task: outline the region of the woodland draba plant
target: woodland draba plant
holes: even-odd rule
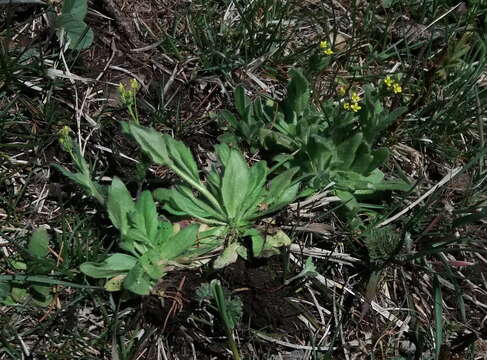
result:
[[[365,87],[364,103],[359,105],[360,96],[352,92],[352,105],[348,104],[348,111],[338,103],[329,100],[317,107],[312,102],[309,82],[300,70],[290,70],[291,79],[288,85],[286,98],[279,102],[259,97],[252,102],[241,86],[235,89],[235,105],[238,117],[226,110],[222,111],[221,116],[227,126],[229,131],[221,137],[221,141],[231,144],[247,143],[253,151],[260,150],[267,158],[283,168],[298,168],[297,175],[308,177],[307,185],[318,191],[333,181],[335,193],[352,209],[360,209],[354,196],[384,190],[405,190],[410,187],[402,182],[384,181],[384,175],[378,168],[385,163],[389,152],[384,148],[375,148],[381,134],[388,126],[404,112],[406,108],[399,108],[391,112],[385,109],[377,98],[375,89],[371,86]]]
[[[105,285],[106,290],[115,291],[124,288],[140,295],[149,294],[156,282],[170,269],[185,266],[191,266],[196,258],[223,246],[223,251],[214,263],[214,268],[221,268],[235,261],[239,255],[246,259],[257,257],[266,257],[279,253],[278,247],[289,245],[291,241],[283,231],[277,231],[271,235],[264,232],[256,225],[258,220],[276,212],[295,200],[299,194],[300,182],[295,178],[296,168],[290,168],[270,180],[270,172],[264,160],[249,167],[239,151],[224,144],[216,146],[216,154],[220,164],[204,174],[205,181],[201,180],[197,166],[189,148],[169,136],[133,123],[122,123],[123,131],[132,136],[150,159],[156,163],[167,166],[179,176],[184,183],[169,189],[157,189],[153,194],[147,190],[142,192],[135,201],[121,180],[115,176],[110,186],[102,186],[92,179],[89,166],[70,137],[68,128],[60,132],[60,143],[73,157],[76,173],[55,165],[63,174],[80,185],[106,209],[110,220],[120,233],[118,247],[126,253],[115,253],[100,262],[87,262],[81,265],[80,270],[90,277],[108,279]],[[178,224],[172,224],[159,213],[154,199],[160,202],[165,210],[172,215],[184,217],[194,223],[180,230]],[[250,245],[243,244],[244,237],[250,239]]]
[[[108,195],[106,204],[109,217],[112,223],[120,232],[119,247],[131,255],[117,252],[101,262],[88,262],[81,265],[80,270],[87,275],[96,278],[110,278],[105,287],[109,290],[119,290],[121,286],[137,294],[143,295],[148,294],[157,281],[166,273],[167,269],[177,266],[179,258],[188,258],[190,254],[190,248],[195,245],[198,231],[198,224],[193,224],[179,231],[175,231],[173,225],[167,221],[160,220],[152,194],[148,191],[143,191],[135,202],[121,180],[115,177],[108,191]]]
[[[299,196],[300,181],[294,177],[298,168],[290,168],[270,180],[270,172],[265,161],[260,161],[249,167],[241,153],[225,144],[217,145],[215,150],[219,164],[213,165],[211,170],[203,174],[205,181],[201,181],[198,169],[190,150],[181,142],[175,140],[169,136],[133,123],[122,123],[124,132],[131,135],[145,153],[156,163],[167,166],[177,174],[185,184],[168,189],[159,189],[154,192],[154,197],[163,204],[164,209],[173,215],[189,217],[213,227],[224,240],[219,242],[225,245],[223,253],[215,262],[214,266],[218,268],[235,261],[238,254],[247,259],[253,257],[269,256],[276,253],[278,247],[290,244],[290,240],[281,230],[271,236],[263,233],[255,225],[257,220],[276,212],[295,200]],[[240,240],[247,237],[251,239],[251,246],[244,246]]]

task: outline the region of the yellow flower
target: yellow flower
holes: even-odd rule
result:
[[[362,109],[362,107],[356,102],[351,105],[350,106],[351,111],[356,112]]]
[[[130,79],[130,85],[133,90],[138,90],[140,87],[140,85],[136,79]]]
[[[321,41],[319,46],[321,47],[319,48],[325,49],[329,48],[329,44],[328,41]]]
[[[395,81],[391,78],[392,77],[388,75],[384,80],[384,82],[389,89],[392,85],[393,87],[394,82]]]
[[[360,96],[355,92],[352,92],[351,98],[352,102],[357,103],[361,100]]]
[[[119,83],[118,89],[120,94],[126,93],[125,92],[125,87],[123,83]]]
[[[351,109],[350,108],[350,103],[347,102],[343,104],[343,108],[347,110]]]
[[[396,94],[398,94],[402,92],[402,87],[397,83],[395,81],[392,87],[393,92]]]
[[[330,55],[334,54],[334,51],[330,48],[325,49],[323,52],[325,55]]]
[[[346,93],[346,88],[345,86],[341,86],[338,88],[338,92],[340,96],[344,96]]]

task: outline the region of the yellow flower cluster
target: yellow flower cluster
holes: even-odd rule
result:
[[[388,89],[389,89],[395,93],[396,94],[398,94],[402,92],[402,88],[399,83],[394,80],[389,74],[384,80],[384,82]]]
[[[68,126],[64,126],[63,128],[58,131],[58,139],[60,144],[64,151],[69,152],[73,150],[74,146],[73,142],[70,136],[69,135],[71,131],[71,130]]]
[[[127,89],[123,83],[120,83],[118,88],[121,98],[122,101],[125,105],[130,106],[135,102],[135,96],[137,92],[140,88],[140,85],[136,79],[130,79],[129,83],[131,87]]]
[[[343,106],[345,110],[348,110],[353,112],[357,112],[363,108],[359,105],[359,103],[361,99],[359,95],[355,92],[352,92],[350,99],[352,101],[343,103]]]
[[[331,55],[334,54],[334,51],[332,50],[328,41],[321,41],[320,43],[320,47],[322,50],[323,54],[327,55]]]

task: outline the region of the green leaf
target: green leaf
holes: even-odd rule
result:
[[[135,211],[135,205],[130,194],[124,184],[118,177],[114,177],[108,191],[107,209],[109,217],[113,224],[124,236],[129,231],[128,219],[128,214]]]
[[[285,192],[290,186],[293,180],[294,176],[299,169],[297,168],[292,168],[285,171],[279,175],[274,178],[271,182],[268,193],[266,199],[269,204],[272,205],[277,202],[278,199],[282,197],[283,192]]]
[[[245,199],[241,207],[240,211],[244,213],[244,218],[250,216],[254,213],[258,211],[258,206],[262,200],[262,197],[265,189],[265,185],[268,173],[268,170],[265,161],[259,161],[250,168],[249,175],[250,182],[248,186],[248,191]]]
[[[250,104],[250,102],[249,98],[245,95],[245,91],[243,87],[238,85],[235,89],[234,94],[235,102],[235,106],[237,110],[242,117],[245,112],[246,112],[247,108]]]
[[[284,102],[284,106],[285,112],[293,112],[299,116],[306,110],[309,105],[310,94],[309,89],[309,82],[300,70],[292,69],[290,72],[291,80],[288,85],[286,98]],[[287,121],[288,120],[290,115],[286,114]]]
[[[361,208],[360,207],[360,206],[353,194],[347,191],[338,190],[334,190],[337,197],[339,197],[342,202],[344,202],[345,206],[350,210],[355,211]]]
[[[159,246],[163,243],[165,242],[172,236],[173,232],[173,226],[170,222],[162,221],[160,222],[159,223],[158,230],[156,236],[156,245]]]
[[[224,170],[224,173],[222,181],[221,194],[222,198],[227,214],[229,220],[235,219],[239,213],[239,209],[241,208],[242,204],[246,197],[249,186],[249,169],[245,161],[239,151],[235,150],[231,150],[227,165]]]
[[[351,167],[355,159],[356,154],[358,149],[362,142],[363,137],[363,133],[356,133],[356,134],[340,144],[337,148],[337,153],[340,164],[338,165],[340,169],[347,170]]]
[[[164,266],[162,263],[165,256],[157,249],[153,249],[148,251],[138,259],[138,262],[142,267],[145,273],[153,280],[159,280],[163,276],[164,272],[163,270]]]
[[[169,196],[169,203],[164,204],[164,208],[175,215],[185,216],[189,215],[207,223],[214,224],[223,224],[224,217],[221,211],[217,211],[212,207],[203,201],[195,197],[192,193],[191,188],[181,185],[172,189],[168,189],[165,191],[165,196]],[[158,195],[164,194],[164,192],[160,191],[159,190]]]
[[[26,299],[28,295],[28,293],[27,288],[14,286],[11,290],[10,295],[12,298],[14,300],[19,303],[23,303]]]
[[[288,235],[281,230],[279,230],[274,234],[266,236],[264,246],[260,255],[258,256],[265,257],[269,257],[274,255],[278,255],[280,252],[279,248],[283,247],[290,246],[292,242]]]
[[[30,255],[37,258],[43,258],[47,256],[49,251],[49,237],[45,229],[39,229],[34,232],[31,237],[27,250]]]
[[[123,122],[122,125],[122,131],[127,134],[131,135],[141,148],[143,152],[147,154],[155,163],[163,165],[170,165],[171,163],[166,147],[166,143],[160,133],[153,129],[146,128],[133,123]]]
[[[215,152],[218,159],[223,167],[224,168],[228,166],[228,162],[231,154],[231,148],[226,144],[219,144],[215,146]]]
[[[6,299],[10,294],[11,289],[11,285],[7,282],[0,282],[0,301],[2,301]]]
[[[196,238],[198,231],[199,227],[196,223],[186,227],[180,231],[167,241],[160,246],[159,251],[161,257],[167,260],[171,260],[176,258],[182,255],[182,254],[196,243]]]
[[[87,176],[81,173],[74,173],[65,169],[57,164],[52,164],[53,168],[54,167],[64,175],[74,182],[81,186],[90,193],[91,187],[91,179]]]
[[[433,280],[434,302],[434,307],[435,329],[435,358],[436,360],[440,359],[441,348],[443,341],[443,332],[442,309],[442,294],[440,285],[438,277],[435,275]]]
[[[146,234],[148,238],[151,242],[155,242],[159,224],[157,209],[152,196],[151,192],[146,190],[141,193],[135,204],[135,217],[137,220],[136,227],[141,230]]]
[[[37,301],[39,305],[45,306],[49,305],[52,300],[51,287],[49,286],[36,285],[32,285],[30,289],[30,291],[34,297]]]
[[[98,263],[94,262],[88,262],[81,264],[80,269],[83,273],[91,277],[96,278],[108,278],[122,274],[127,272],[133,268],[137,262],[136,258],[132,256],[120,253],[117,253],[112,255],[103,261]]]
[[[260,215],[268,214],[276,211],[286,206],[292,202],[295,201],[298,196],[299,190],[301,183],[295,183],[282,192],[278,198],[275,198],[268,210],[262,213]]]
[[[240,247],[245,248],[241,246],[238,242],[231,242],[215,260],[213,265],[214,269],[220,269],[228,265],[233,263],[237,260],[238,256],[238,252],[237,252]]]
[[[63,3],[62,13],[64,14],[68,14],[68,13],[81,20],[83,20],[85,17],[87,13],[87,0],[64,0]]]
[[[238,127],[238,122],[236,118],[230,111],[226,110],[222,110],[219,114],[220,117],[226,122],[227,122],[230,127],[234,128],[234,129]]]
[[[174,162],[178,169],[195,182],[200,184],[201,182],[199,178],[197,165],[190,150],[183,142],[174,140],[174,139],[165,134],[164,139],[166,142],[167,149],[169,153],[171,158]],[[175,170],[174,165],[171,169]]]
[[[126,275],[119,275],[110,279],[106,282],[104,286],[105,290],[109,291],[110,292],[120,291],[122,287],[124,279],[125,279]]]
[[[80,50],[89,48],[93,42],[94,36],[93,30],[83,21],[77,17],[69,13],[60,15],[56,20],[56,28],[64,30],[69,40],[69,47],[72,49]]]
[[[16,261],[14,260],[10,262],[11,266],[16,270],[27,270],[27,265],[26,263],[21,261]]]
[[[139,295],[148,295],[152,289],[153,285],[148,276],[144,271],[141,264],[137,263],[129,272],[123,281],[123,287]]]

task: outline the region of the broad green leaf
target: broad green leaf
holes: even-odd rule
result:
[[[112,278],[107,281],[104,286],[105,290],[109,291],[110,292],[120,291],[122,288],[123,282],[126,276],[125,274],[123,275],[119,275]]]
[[[214,169],[213,169],[209,172],[208,172],[206,177],[207,179],[207,184],[206,184],[211,193],[215,195],[215,197],[219,200],[220,204],[222,202],[220,192],[221,187],[222,179],[219,173]]]
[[[164,135],[164,139],[166,143],[167,150],[170,155],[171,159],[174,163],[175,168],[176,167],[195,182],[201,184],[198,173],[198,169],[196,163],[190,150],[183,142],[174,140],[174,139],[167,135]],[[174,171],[175,169],[173,166],[172,168]]]
[[[230,111],[226,110],[222,110],[219,115],[233,128],[237,128],[238,126],[238,122],[236,118]]]
[[[260,255],[262,257],[269,257],[274,255],[278,255],[281,247],[290,246],[292,242],[288,235],[281,230],[279,230],[274,234],[270,235],[266,235],[265,240],[264,246]]]
[[[49,286],[36,285],[32,285],[31,288],[31,293],[35,293],[33,294],[36,298],[36,299],[42,302],[46,301],[47,297],[52,299],[51,294],[51,289],[53,289]]]
[[[126,234],[122,236],[121,242],[125,243],[123,248],[127,247],[131,250],[135,246],[134,242],[141,244],[145,247],[149,246],[150,247],[153,241],[149,238],[145,229],[139,228],[130,227]]]
[[[361,207],[360,206],[353,194],[347,191],[337,190],[335,190],[335,193],[345,205],[348,209],[353,211],[357,210]]]
[[[135,204],[135,213],[137,214],[136,218],[140,221],[137,223],[137,227],[144,230],[147,235],[148,239],[153,242],[156,240],[156,236],[158,229],[159,223],[157,210],[151,192],[146,190],[141,193]]]
[[[158,251],[161,257],[166,260],[171,260],[176,258],[180,256],[192,246],[196,243],[196,238],[198,231],[199,227],[197,224],[193,224],[188,226],[180,231],[167,241],[161,245]]]
[[[244,88],[241,86],[237,86],[235,89],[234,94],[235,102],[235,106],[237,110],[241,116],[245,113],[247,108],[250,103],[250,99],[246,96]]]
[[[340,144],[337,148],[338,160],[340,163],[339,168],[344,170],[348,170],[354,162],[357,150],[362,142],[363,137],[363,133],[356,133],[356,134]]]
[[[55,267],[55,263],[53,260],[46,257],[42,257],[42,258],[35,257],[34,259],[28,261],[27,266],[28,264],[28,269],[29,273],[34,274],[40,275],[43,274],[49,274]]]
[[[350,170],[360,174],[366,176],[370,173],[369,169],[372,170],[377,166],[375,166],[371,169],[374,158],[370,152],[368,146],[363,142],[359,147],[356,153],[355,159],[350,167]]]
[[[86,190],[90,191],[91,187],[91,179],[85,175],[81,173],[74,173],[65,169],[57,164],[52,164],[52,166],[59,170],[62,174],[70,179],[74,182],[81,186]]]
[[[280,209],[284,207],[294,201],[297,197],[299,192],[300,184],[301,183],[295,183],[283,191],[279,196],[280,197],[275,198],[268,210],[266,211],[262,214],[260,215],[271,213]]]
[[[297,168],[292,168],[285,171],[276,177],[271,181],[270,185],[266,199],[269,204],[272,205],[277,202],[278,199],[282,197],[283,192],[284,192],[290,187],[292,182],[295,175],[299,169]]]
[[[239,211],[248,192],[249,186],[249,167],[238,150],[232,150],[229,157],[227,165],[224,170],[224,173],[222,181],[221,194],[222,198],[229,220],[235,219],[239,215]]]
[[[173,225],[169,222],[164,221],[160,221],[159,224],[156,236],[156,245],[159,246],[163,243],[169,240],[171,236],[173,233]]]
[[[163,262],[164,258],[163,254],[158,249],[154,249],[148,251],[138,259],[138,262],[142,267],[145,273],[153,280],[157,280],[161,278],[164,274],[162,260]]]
[[[244,218],[248,216],[257,211],[263,196],[262,196],[265,190],[265,184],[267,177],[267,167],[265,161],[259,161],[250,168],[249,174],[250,182],[248,186],[248,191],[245,199],[241,207],[240,211],[244,213]]]
[[[87,0],[64,0],[63,3],[62,13],[64,14],[68,14],[68,13],[81,20],[83,20],[85,17],[87,13]]]
[[[139,295],[148,295],[153,287],[153,284],[148,276],[144,271],[141,264],[137,263],[129,272],[123,281],[123,287]]]
[[[226,144],[219,144],[215,146],[215,152],[217,156],[218,159],[223,167],[224,169],[227,165],[228,167],[228,162],[230,157],[231,151],[230,147]]]
[[[65,33],[69,40],[69,47],[72,49],[80,50],[89,48],[93,42],[94,36],[93,30],[83,21],[69,13],[67,14],[63,14],[57,17],[56,22],[56,27],[59,29],[63,29]]]
[[[113,224],[123,235],[127,234],[129,228],[128,221],[128,214],[135,210],[135,206],[131,196],[124,184],[118,177],[114,177],[108,191],[107,209],[109,217]]]
[[[48,255],[49,249],[49,237],[45,229],[39,229],[34,232],[31,237],[27,250],[30,255],[37,258],[43,258]]]
[[[233,263],[237,260],[238,256],[238,249],[242,246],[237,242],[232,242],[227,246],[219,256],[215,260],[213,266],[216,269],[220,269],[228,265]],[[243,249],[245,249],[244,246]]]
[[[373,157],[372,161],[369,163],[369,167],[367,170],[368,174],[369,173],[380,167],[384,166],[389,156],[389,152],[388,149],[383,148],[381,149],[372,150],[371,153]],[[367,173],[363,173],[364,175]]]
[[[23,287],[21,287],[13,286],[11,289],[10,295],[14,301],[18,303],[22,303],[27,299],[28,293],[27,288]]]
[[[26,263],[21,261],[16,261],[14,260],[10,262],[10,263],[13,268],[17,270],[27,270],[27,265]]]
[[[153,129],[146,128],[136,124],[127,122],[122,122],[122,129],[124,133],[131,135],[141,148],[143,152],[147,154],[155,163],[162,165],[170,165],[171,163],[166,147],[166,143],[161,134]]]
[[[2,301],[4,300],[10,295],[11,287],[10,283],[6,282],[0,282],[0,301]]]
[[[284,102],[284,107],[286,114],[286,119],[290,118],[287,112],[293,112],[299,116],[309,105],[310,98],[309,85],[308,81],[300,70],[294,69],[290,71],[291,80],[288,85],[287,90],[287,94],[286,98]]]
[[[190,188],[183,186],[178,186],[175,188],[171,189],[170,188],[166,194],[170,196],[169,202],[164,205],[164,208],[175,215],[185,216],[189,215],[198,219],[204,222],[216,224],[216,223],[221,224],[224,219],[222,212],[214,210],[211,206],[207,204],[203,201],[198,199],[192,194],[192,190]],[[162,192],[158,193],[162,195]]]
[[[117,253],[112,255],[103,261],[98,263],[94,262],[88,262],[81,264],[80,269],[83,273],[91,277],[96,278],[108,278],[122,274],[127,272],[134,267],[137,262],[136,258],[132,256],[120,253]]]

